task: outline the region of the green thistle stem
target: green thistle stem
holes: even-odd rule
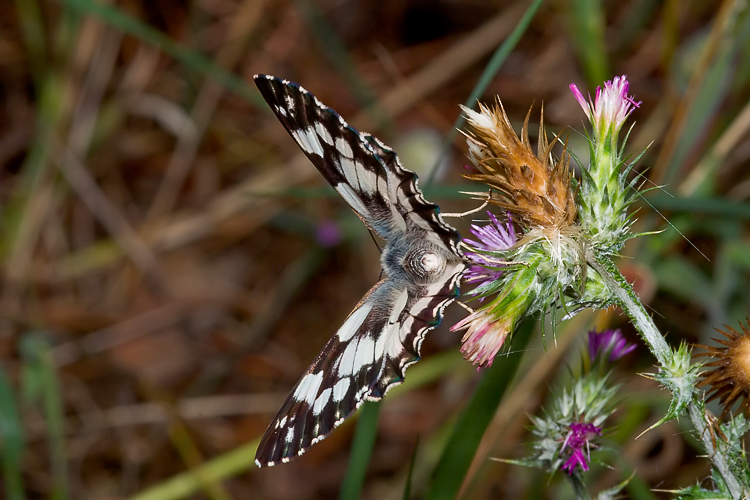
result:
[[[619,306],[630,316],[631,320],[639,333],[643,338],[661,366],[666,367],[672,355],[672,351],[633,290],[629,282],[624,278],[611,260],[604,258],[597,260],[592,254],[586,257],[588,264],[601,276],[604,282],[614,295]]]
[[[585,485],[581,479],[578,475],[573,475],[568,477],[572,485],[578,500],[590,500],[591,498]]]
[[[598,259],[592,255],[587,255],[588,263],[602,278],[614,295],[617,303],[629,316],[633,324],[656,358],[663,369],[668,369],[672,355],[672,351],[633,290],[629,282],[625,279],[611,260],[607,258]],[[733,498],[743,498],[747,490],[730,469],[723,447],[716,447],[717,441],[709,427],[709,423],[713,416],[705,407],[702,401],[694,395],[687,407],[689,417],[701,440],[714,466],[724,480],[727,488]]]

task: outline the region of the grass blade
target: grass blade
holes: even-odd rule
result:
[[[405,484],[404,493],[402,497],[403,500],[408,500],[411,496],[411,489],[418,450],[419,448],[419,434],[414,446],[414,450],[410,461]]]
[[[570,28],[569,32],[585,74],[588,86],[594,88],[611,77],[604,40],[605,24],[604,13],[601,0],[574,0],[568,4],[570,9],[568,15]]]
[[[217,481],[229,478],[255,467],[254,458],[260,438],[258,438],[233,450],[214,458],[200,466],[177,475],[169,479],[165,480],[134,496],[129,500],[175,500],[188,497],[198,491],[202,483],[199,479]],[[425,384],[431,383],[447,373],[462,369],[468,366],[457,351],[450,351],[422,360],[411,368],[405,383],[395,387],[388,394],[389,400],[400,396]],[[360,412],[352,418],[361,418]]]
[[[197,492],[205,480],[218,481],[233,476],[255,467],[254,458],[260,439],[258,438],[200,466],[177,475],[170,479],[163,481],[144,491],[134,496],[129,500],[173,500],[187,497]]]
[[[380,404],[376,402],[365,402],[360,413],[352,447],[349,464],[340,492],[339,499],[344,500],[355,500],[361,497],[361,492],[377,434],[378,420],[380,408]]]
[[[42,84],[46,75],[47,63],[47,55],[45,46],[46,42],[45,30],[40,7],[37,1],[33,0],[16,0],[15,5],[18,15],[19,24],[23,36],[23,40],[27,50],[29,64],[35,85],[38,91]]]
[[[52,480],[50,499],[55,500],[65,500],[69,498],[68,491],[67,457],[65,445],[63,408],[60,390],[47,341],[35,335],[28,335],[22,339],[22,349],[28,360],[27,376],[23,383],[32,385],[31,392],[36,394],[40,399],[43,415],[45,420],[50,457]],[[28,386],[23,389],[28,390]]]
[[[10,500],[21,500],[25,498],[20,465],[22,456],[25,446],[25,441],[20,417],[16,402],[16,398],[9,379],[4,369],[0,365],[0,459],[2,463],[2,474],[6,497]]]
[[[526,320],[514,335],[510,355],[496,361],[485,373],[469,402],[459,417],[435,471],[426,498],[431,500],[456,498],[460,490],[477,448],[487,427],[491,421],[519,365],[525,347],[536,324],[536,320]]]

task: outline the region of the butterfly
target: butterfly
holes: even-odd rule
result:
[[[426,333],[440,324],[444,308],[460,294],[460,282],[466,266],[458,232],[441,218],[438,206],[425,200],[417,184],[416,174],[404,168],[393,150],[371,135],[357,131],[335,112],[298,84],[271,76],[258,74],[254,80],[262,95],[292,137],[319,171],[355,212],[369,230],[384,240],[380,261],[384,277],[366,293],[295,386],[261,439],[256,455],[256,464],[261,467],[290,461],[327,436],[365,401],[379,401],[390,388],[403,382],[405,369],[420,359],[420,347]]]

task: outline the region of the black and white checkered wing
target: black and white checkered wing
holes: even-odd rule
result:
[[[418,186],[418,177],[415,173],[404,168],[395,152],[375,137],[366,133],[361,133],[365,140],[385,166],[388,179],[388,200],[404,220],[405,231],[410,234],[418,234],[430,240],[454,254],[459,256],[463,255],[459,247],[460,237],[455,229],[443,221],[438,205],[428,202],[424,197]]]
[[[421,344],[426,333],[440,324],[444,308],[459,295],[460,281],[466,266],[460,249],[458,232],[442,220],[437,206],[426,201],[417,185],[417,176],[402,167],[395,153],[378,140],[351,127],[335,112],[297,84],[266,75],[255,75],[256,84],[282,123],[322,174],[367,225],[386,241],[380,261],[386,276],[367,293],[298,382],[263,436],[256,455],[258,467],[291,460],[325,437],[366,400],[380,400],[390,388],[402,382],[406,368],[419,359]]]
[[[445,275],[431,285],[415,287],[389,279],[382,280],[369,291],[317,357],[293,389],[264,434],[256,453],[256,464],[260,467],[286,462],[302,454],[310,447],[327,436],[366,400],[376,401],[382,398],[390,388],[403,382],[405,369],[419,359],[421,344],[427,332],[441,323],[443,309],[458,296],[460,280],[464,269],[463,262],[456,262],[445,270]]]
[[[261,93],[285,128],[319,171],[369,228],[386,240],[390,237],[393,229],[404,225],[392,201],[387,198],[389,194],[388,175],[384,166],[362,134],[351,127],[332,109],[324,105],[312,94],[297,84],[268,75],[255,75],[255,82]]]

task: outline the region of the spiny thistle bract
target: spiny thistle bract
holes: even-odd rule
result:
[[[519,462],[523,465],[540,468],[552,473],[558,470],[565,470],[570,475],[588,471],[591,458],[590,450],[599,446],[594,441],[602,434],[604,421],[614,412],[613,398],[619,387],[609,385],[609,376],[591,372],[573,381],[572,387],[564,389],[556,396],[550,408],[542,417],[530,416],[532,423],[531,431],[537,438],[532,444],[534,450],[531,457]]]
[[[543,227],[560,228],[571,225],[576,217],[576,208],[573,193],[570,188],[569,156],[564,153],[559,161],[553,163],[551,156],[552,147],[548,142],[543,125],[543,112],[541,117],[537,156],[533,154],[528,135],[529,111],[524,122],[520,140],[514,131],[499,98],[494,108],[479,104],[479,113],[462,106],[470,127],[465,132],[469,149],[469,157],[480,173],[463,175],[469,179],[483,182],[492,188],[497,197],[491,197],[489,201],[505,209],[525,228]]]
[[[593,450],[600,448],[605,422],[615,409],[614,397],[620,387],[611,385],[612,362],[632,351],[635,346],[627,343],[618,330],[608,330],[601,332],[589,331],[589,362],[584,373],[573,379],[561,390],[553,393],[551,404],[547,404],[543,416],[530,416],[532,433],[535,437],[531,444],[533,450],[530,457],[508,462],[541,469],[551,473],[561,470],[566,472],[579,497],[588,497],[582,481],[582,475],[589,471]],[[612,490],[613,495],[618,492],[626,485],[627,481]]]
[[[697,357],[712,357],[716,360],[705,364],[703,368],[710,368],[701,374],[702,380],[698,383],[698,387],[708,386],[707,401],[718,399],[723,409],[720,418],[722,419],[732,412],[732,407],[739,402],[737,409],[732,413],[736,414],[743,413],[746,417],[750,415],[750,320],[746,326],[740,325],[741,333],[725,324],[726,330],[716,330],[727,338],[725,339],[714,338],[713,340],[726,347],[716,347],[697,345],[707,351],[693,355]]]

